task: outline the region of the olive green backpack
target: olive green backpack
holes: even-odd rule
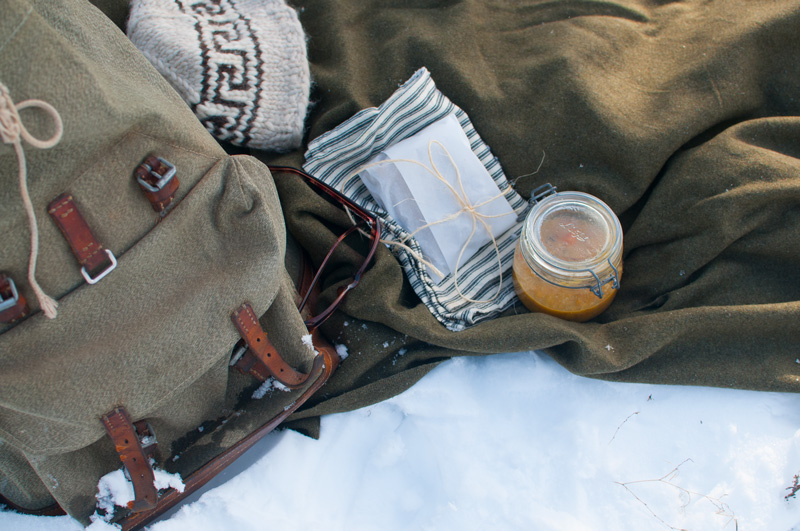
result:
[[[190,492],[292,412],[320,387],[336,366],[335,354],[316,334],[313,341],[297,307],[296,279],[287,272],[286,231],[272,176],[266,166],[250,156],[229,156],[203,127],[180,98],[111,21],[87,2],[4,1],[0,21],[0,81],[3,85],[0,172],[2,200],[0,262],[0,474],[0,501],[8,506],[40,514],[68,513],[86,524],[95,510],[98,479],[123,467],[133,482],[136,498],[122,511],[127,528],[139,525]],[[181,474],[187,490],[155,491],[152,468]],[[231,368],[233,354],[240,370]]]

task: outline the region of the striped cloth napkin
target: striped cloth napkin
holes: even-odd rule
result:
[[[497,159],[475,130],[467,114],[448,99],[437,89],[428,70],[423,68],[418,71],[379,107],[364,109],[332,130],[311,141],[305,156],[304,170],[338,190],[359,205],[380,217],[384,225],[382,239],[404,243],[414,252],[410,252],[400,247],[390,246],[405,272],[415,292],[438,320],[449,330],[459,331],[498,314],[512,305],[516,299],[511,274],[513,255],[522,224],[518,223],[497,238],[497,248],[490,242],[459,267],[457,281],[452,273],[437,284],[430,277],[425,266],[416,256],[424,256],[416,241],[380,207],[359,178],[352,178],[372,157],[389,146],[411,136],[444,117],[453,113],[469,139],[471,148],[515,211],[523,213],[528,203],[510,185]]]

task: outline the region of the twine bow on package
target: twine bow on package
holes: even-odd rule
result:
[[[415,292],[436,318],[450,330],[459,331],[498,314],[513,304],[516,299],[511,274],[513,256],[521,225],[516,219],[528,204],[509,184],[497,159],[475,130],[467,114],[448,99],[437,89],[427,69],[421,68],[379,107],[364,109],[332,130],[316,138],[309,144],[304,169],[382,219],[384,227],[382,238],[398,259]]]
[[[433,281],[438,284],[447,276],[452,274],[457,284],[459,267],[471,258],[475,253],[514,226],[517,216],[483,165],[471,150],[466,136],[454,115],[450,114],[410,137],[385,149],[370,161],[359,175],[375,200],[383,209],[416,239],[425,256],[417,259],[426,265]]]

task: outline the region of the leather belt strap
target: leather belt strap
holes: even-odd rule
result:
[[[245,374],[250,374],[263,382],[272,376],[265,364],[248,348],[246,343],[242,340],[236,346],[230,365]],[[300,257],[300,276],[298,289],[294,293],[295,304],[299,307],[303,299],[300,293],[306,293],[311,288],[314,272],[310,258],[305,250],[301,248]],[[301,313],[301,317],[305,320],[311,317],[311,309],[315,307],[319,288],[315,288]]]
[[[27,315],[29,311],[25,298],[19,293],[13,280],[4,274],[0,273],[0,323],[11,324]]]
[[[120,406],[103,416],[102,420],[107,432],[114,442],[116,449],[133,485],[135,499],[128,503],[128,508],[135,512],[151,509],[156,506],[158,499],[158,493],[154,483],[154,473],[147,453],[140,436],[125,409]]]
[[[233,322],[243,339],[248,349],[237,365],[240,369],[250,373],[262,380],[266,380],[270,375],[282,384],[292,389],[301,387],[307,382],[309,375],[298,372],[285,362],[263,330],[250,304],[245,302],[231,316]]]
[[[134,172],[134,177],[155,211],[162,215],[166,214],[171,207],[176,192],[179,186],[179,181],[176,175],[176,170],[174,165],[162,158],[150,155]]]
[[[82,267],[81,272],[88,283],[93,284],[102,279],[116,267],[116,259],[111,251],[105,248],[99,243],[77,207],[71,195],[66,193],[59,196],[49,204],[48,211],[52,218],[60,228],[71,248],[73,253]]]
[[[236,352],[238,357],[232,362],[232,366],[242,373],[251,375],[263,382],[272,377],[272,375],[266,365],[260,361],[258,357],[241,341],[237,346]]]

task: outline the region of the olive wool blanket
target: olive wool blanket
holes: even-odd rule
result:
[[[313,85],[306,143],[329,131],[363,109],[379,106],[419,68],[426,67],[441,92],[466,112],[522,196],[543,183],[594,194],[607,202],[622,220],[625,242],[622,287],[610,309],[590,323],[573,323],[528,311],[519,303],[499,317],[458,332],[448,331],[419,300],[389,249],[380,249],[375,264],[326,330],[335,341],[348,345],[350,355],[325,391],[329,397],[305,415],[345,410],[384,398],[407,387],[438,362],[453,356],[542,349],[574,373],[607,380],[729,387],[776,391],[800,391],[800,58],[796,52],[800,20],[799,2],[527,1],[367,1],[294,1],[307,34]],[[348,223],[301,187],[277,180],[288,226],[305,247],[321,251],[333,237],[327,226]],[[330,274],[327,298],[359,261],[358,251],[340,257],[341,271]],[[303,161],[303,149],[281,160],[300,165]]]
[[[296,420],[351,409],[386,398],[407,388],[443,359],[540,348],[575,374],[617,381],[713,386],[775,391],[800,391],[800,100],[800,58],[796,52],[800,20],[800,2],[694,1],[438,1],[292,0],[306,35],[313,90],[303,146],[289,154],[251,151],[265,162],[303,166],[307,144],[365,109],[379,106],[420,68],[427,68],[440,91],[467,114],[521,196],[549,181],[562,190],[584,191],[602,198],[620,217],[624,231],[624,273],[619,293],[608,311],[589,323],[574,323],[530,312],[519,302],[501,316],[458,332],[447,330],[421,302],[389,249],[379,248],[375,263],[324,330],[333,341],[346,345],[350,354],[312,407],[294,416]],[[350,220],[300,182],[276,179],[288,229],[318,261]],[[337,254],[336,266],[324,278],[323,303],[335,297],[336,290],[360,264],[365,248]],[[123,28],[126,10],[117,2],[98,3]]]

